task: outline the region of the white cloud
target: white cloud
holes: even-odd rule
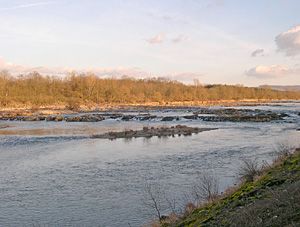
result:
[[[44,75],[52,75],[63,76],[68,74],[72,72],[83,73],[93,73],[100,77],[117,77],[128,76],[138,78],[142,78],[149,77],[151,73],[148,73],[136,67],[117,67],[113,68],[97,67],[92,67],[83,69],[79,69],[67,67],[43,67],[45,66],[34,67],[14,64],[6,61],[0,57],[0,71],[7,71],[13,75],[26,74],[36,71],[37,72]]]
[[[52,67],[54,68],[40,66],[38,67],[33,67],[22,65],[15,64],[10,62],[8,62],[4,59],[0,57],[0,68],[1,72],[3,70],[7,71],[12,74],[27,74],[31,72],[36,71],[42,74],[52,74],[56,75],[61,74],[65,74],[73,70],[70,69],[61,67]]]
[[[277,45],[278,49],[278,51],[283,52],[288,56],[294,56],[300,54],[300,25],[298,25],[294,27],[285,32],[282,33],[277,36],[276,35],[275,41]]]
[[[167,39],[165,34],[164,33],[160,33],[155,36],[145,40],[150,44],[160,44],[164,42],[171,42],[175,44],[185,41],[186,41],[190,38],[186,35],[181,34],[175,37],[171,39]]]
[[[146,40],[149,44],[159,44],[163,42],[164,42],[165,38],[165,34],[161,33],[159,34],[158,34],[155,36]]]
[[[251,56],[254,57],[260,56],[264,56],[264,49],[257,49],[251,53]]]
[[[171,40],[173,41],[171,42],[175,43],[179,43],[185,41],[189,40],[188,39],[188,36],[184,35],[179,35]]]
[[[198,80],[203,78],[204,74],[195,72],[178,72],[174,73],[171,73],[164,76],[165,77],[169,79],[179,81],[187,84],[191,84],[194,83],[194,80]]]
[[[42,66],[38,67],[34,67],[22,65],[18,65],[10,62],[8,62],[4,59],[0,57],[0,71],[7,71],[13,75],[28,74],[32,72],[37,72],[43,75],[65,76],[72,72],[81,73],[92,73],[101,78],[110,78],[112,77],[117,78],[121,78],[124,76],[135,78],[140,78],[142,79],[154,77],[161,77],[166,78],[172,80],[176,80],[188,84],[192,84],[195,79],[199,79],[203,78],[203,74],[196,72],[178,72],[159,74],[154,74],[143,70],[137,67],[116,67],[112,68],[97,67],[93,67],[82,69],[71,68],[65,67],[46,67]]]
[[[283,77],[289,75],[295,75],[300,73],[300,68],[292,68],[287,66],[279,65],[274,65],[268,66],[260,65],[246,71],[246,75],[248,76],[260,78],[278,78]]]
[[[209,1],[209,2],[206,7],[208,8],[212,8],[224,6],[225,3],[224,0],[213,0]]]
[[[26,4],[22,4],[9,7],[0,8],[0,11],[14,10],[19,9],[25,8],[29,8],[41,6],[52,4],[55,2],[53,1],[41,1],[39,2],[30,3]]]

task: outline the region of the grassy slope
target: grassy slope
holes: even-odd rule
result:
[[[283,162],[272,167],[260,178],[256,182],[245,183],[237,190],[232,194],[222,199],[215,203],[197,209],[178,223],[177,226],[300,226],[300,150],[298,149],[293,156],[287,158]]]

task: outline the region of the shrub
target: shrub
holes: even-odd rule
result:
[[[76,111],[80,110],[80,104],[79,100],[74,98],[69,98],[71,99],[68,99],[66,107],[66,109],[74,111]]]
[[[257,160],[245,159],[244,158],[243,163],[238,172],[239,175],[241,179],[247,182],[252,182],[256,176],[260,175],[262,171],[262,168],[259,167]]]
[[[288,141],[281,141],[276,144],[275,151],[275,162],[278,161],[280,161],[291,155],[295,149],[295,147],[291,145]]]

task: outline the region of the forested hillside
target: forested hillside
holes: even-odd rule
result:
[[[65,105],[70,107],[78,105],[95,104],[140,104],[150,102],[157,102],[163,104],[170,102],[195,101],[199,102],[204,101],[232,100],[253,99],[300,99],[300,93],[288,91],[277,91],[265,88],[252,88],[240,86],[224,85],[209,85],[203,86],[198,84],[192,85],[187,85],[174,81],[163,79],[136,79],[130,78],[116,79],[112,78],[104,79],[91,74],[86,75],[84,74],[72,74],[66,77],[44,76],[37,73],[32,73],[25,76],[12,76],[5,72],[0,73],[0,107],[31,106],[36,106],[36,107],[48,105]]]

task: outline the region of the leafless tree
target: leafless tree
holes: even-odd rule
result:
[[[214,201],[218,196],[219,194],[219,183],[216,177],[212,174],[210,174],[206,172],[199,174],[197,178],[197,181],[193,187],[192,192],[193,196],[197,203],[201,203],[205,201],[210,202]]]
[[[173,214],[176,214],[177,210],[176,209],[177,207],[176,198],[172,197],[173,198],[168,198],[165,194],[165,199],[169,209],[170,209]]]
[[[160,185],[158,184],[152,184],[147,182],[145,185],[144,190],[144,197],[143,202],[146,207],[150,208],[154,212],[158,219],[159,220],[161,220],[162,216],[162,214],[161,213],[164,207],[163,205],[164,195],[163,191]]]

